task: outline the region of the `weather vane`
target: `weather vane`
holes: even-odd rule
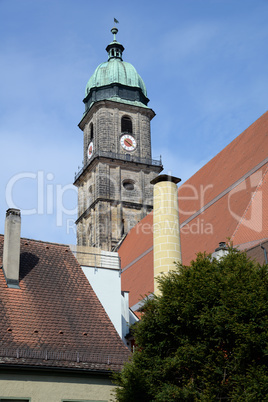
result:
[[[119,22],[115,17],[114,19],[114,23],[118,24]]]

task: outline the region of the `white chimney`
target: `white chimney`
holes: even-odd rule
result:
[[[228,248],[228,247],[225,242],[220,242],[219,245],[212,254],[212,258],[216,258],[218,260],[223,257],[227,255],[229,253]]]
[[[6,211],[5,231],[4,238],[3,263],[3,270],[6,280],[8,288],[15,288],[19,289],[19,274],[20,252],[20,243],[21,221],[21,217],[20,210],[11,208]]]

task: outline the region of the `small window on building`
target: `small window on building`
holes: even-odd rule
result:
[[[132,133],[132,122],[131,118],[127,116],[123,116],[121,122],[121,132],[124,133]]]
[[[91,122],[90,127],[90,141],[92,141],[94,136],[93,122],[92,124]]]
[[[122,219],[121,224],[121,237],[125,234],[124,223],[124,219]]]
[[[28,402],[31,400],[27,399],[23,398],[24,399],[9,398],[0,398],[0,402]]]
[[[63,400],[63,402],[109,402],[106,400],[84,400],[78,399],[80,400]],[[0,401],[1,402],[1,399]]]

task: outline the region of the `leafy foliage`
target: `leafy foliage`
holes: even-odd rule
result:
[[[224,400],[247,401],[268,401],[268,376],[267,372],[268,352],[268,266],[258,266],[244,255],[230,248],[230,253],[218,261],[200,253],[190,267],[178,266],[177,270],[161,277],[159,281],[161,295],[145,302],[143,318],[134,326],[134,335],[137,346],[130,362],[125,365],[123,371],[115,376],[117,402],[182,401],[209,401]]]

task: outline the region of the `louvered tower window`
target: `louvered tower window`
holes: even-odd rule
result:
[[[132,133],[132,123],[131,118],[127,116],[123,116],[121,122],[121,132],[124,133]]]

